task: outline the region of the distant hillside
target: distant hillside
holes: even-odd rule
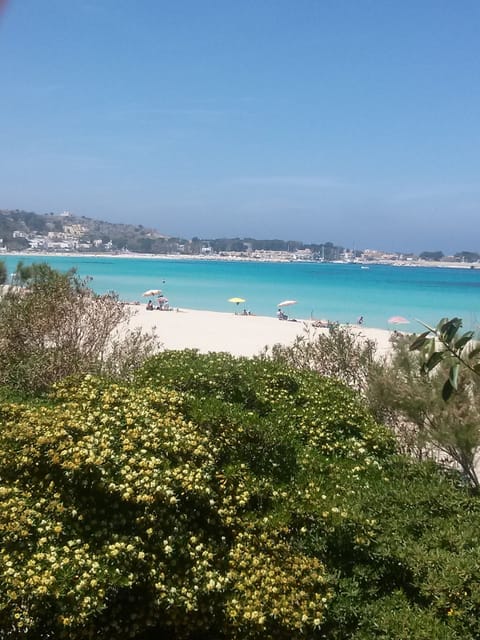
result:
[[[150,254],[181,254],[194,255],[203,254],[224,255],[233,253],[237,255],[263,257],[255,252],[294,254],[302,259],[336,260],[344,256],[344,249],[329,242],[321,244],[306,244],[293,240],[287,241],[278,239],[230,238],[202,239],[195,237],[190,240],[162,235],[155,229],[147,228],[142,225],[118,224],[73,215],[68,212],[61,214],[48,213],[42,214],[20,210],[0,210],[0,247],[10,251],[35,250],[53,252],[57,251],[66,252],[120,252],[125,251]]]
[[[167,253],[178,251],[178,245],[185,242],[161,234],[155,229],[147,228],[142,225],[118,224],[97,220],[83,216],[79,217],[66,212],[62,214],[40,214],[19,210],[0,210],[0,245],[11,251],[29,249],[86,251],[97,250],[120,251],[125,250],[146,253]]]

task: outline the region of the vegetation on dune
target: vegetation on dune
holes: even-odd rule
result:
[[[411,350],[411,337],[398,337],[392,357],[372,378],[370,387],[372,395],[370,399],[377,409],[379,417],[396,431],[406,450],[421,457],[432,456],[449,464],[455,464],[462,472],[465,479],[476,491],[479,487],[477,463],[480,446],[480,378],[466,367],[457,371],[455,380],[456,392],[445,397],[445,385],[449,383],[452,364],[447,359],[437,362],[437,366],[431,369],[425,365],[430,360],[430,356]]]
[[[0,260],[0,285],[4,285],[7,281],[8,274],[7,271],[6,265],[4,261]]]
[[[128,385],[89,376],[59,383],[44,402],[4,403],[1,409],[0,456],[2,505],[0,558],[2,578],[0,625],[4,638],[89,638],[165,637],[190,638],[476,638],[480,632],[479,549],[476,537],[480,517],[479,504],[455,475],[447,476],[434,465],[397,456],[391,432],[376,423],[351,389],[307,371],[295,371],[264,360],[236,359],[225,354],[200,355],[189,351],[163,353],[148,361]]]
[[[157,341],[155,335],[129,330],[124,326],[130,315],[129,309],[120,302],[116,294],[97,295],[88,287],[88,281],[82,279],[73,271],[61,273],[44,264],[34,264],[28,267],[19,262],[14,280],[17,286],[10,287],[0,299],[0,351],[2,355],[0,362],[0,384],[7,385],[18,390],[33,393],[48,389],[54,383],[69,375],[81,373],[100,373],[125,376],[155,351]]]
[[[152,345],[151,337],[126,335],[111,342],[125,309],[114,296],[96,297],[74,273],[60,274],[43,265],[25,268],[17,269],[18,289],[9,290],[0,300],[2,362],[0,377],[0,638],[42,640],[50,638],[241,640],[324,638],[331,640],[409,639],[473,640],[480,637],[480,505],[470,462],[463,455],[478,449],[478,385],[474,349],[462,351],[472,341],[441,325],[450,349],[425,335],[415,343],[426,351],[411,351],[411,340],[397,335],[391,360],[378,361],[372,343],[362,343],[348,329],[333,327],[327,335],[312,334],[288,347],[251,359],[191,351],[164,352],[144,360]],[[436,447],[459,463],[460,473],[424,458]],[[447,402],[441,397],[446,377],[455,383]]]
[[[335,324],[329,327],[328,333],[318,332],[313,327],[306,327],[304,335],[297,337],[292,345],[276,345],[269,351],[264,356],[292,368],[313,370],[322,376],[339,380],[354,390],[364,393],[368,387],[372,371],[376,363],[375,358],[376,342],[356,333],[352,332],[350,328]]]
[[[339,380],[360,393],[369,410],[378,421],[390,427],[396,436],[399,451],[419,459],[432,458],[450,465],[455,463],[462,472],[466,481],[476,490],[480,487],[477,467],[480,448],[480,386],[479,343],[474,339],[473,332],[459,333],[462,321],[456,319],[440,321],[436,329],[432,328],[417,337],[395,333],[391,337],[392,351],[387,357],[377,358],[374,342],[364,339],[348,327],[331,327],[327,334],[308,331],[289,346],[278,345],[265,355],[282,365],[312,370],[320,374]]]

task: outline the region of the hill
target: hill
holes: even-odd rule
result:
[[[97,220],[83,216],[75,216],[68,212],[60,214],[49,213],[41,214],[20,210],[0,210],[0,238],[4,247],[10,251],[30,249],[73,251],[117,251],[126,250],[147,253],[166,253],[178,250],[179,240],[171,238],[143,225],[119,224]]]

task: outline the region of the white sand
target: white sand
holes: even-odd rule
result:
[[[278,343],[285,345],[292,344],[297,336],[304,335],[306,330],[318,332],[327,332],[327,329],[314,329],[309,321],[281,321],[274,317],[254,316],[247,316],[224,313],[186,309],[167,311],[147,311],[144,305],[140,306],[131,305],[134,314],[130,321],[130,327],[140,327],[147,331],[154,327],[164,348],[176,350],[188,348],[198,349],[201,353],[225,351],[238,356],[250,356],[259,354],[266,346],[270,347]],[[376,341],[378,354],[383,354],[389,351],[390,347],[389,339],[391,335],[391,331],[353,326],[353,330],[363,336]]]

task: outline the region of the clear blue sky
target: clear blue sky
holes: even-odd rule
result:
[[[210,237],[237,236],[292,239],[404,251],[480,249],[480,1],[471,0],[157,0],[8,0],[0,18],[0,208],[18,208],[42,212],[69,210],[77,214],[118,222],[143,223],[169,235]]]

